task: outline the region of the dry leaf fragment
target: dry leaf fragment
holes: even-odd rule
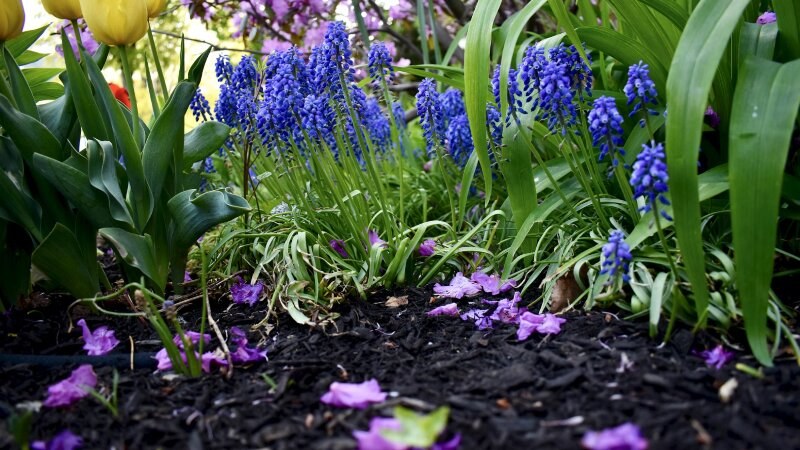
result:
[[[718,392],[720,399],[723,403],[728,403],[731,399],[735,391],[738,386],[738,381],[734,378],[732,378],[727,381],[720,387]]]
[[[397,308],[401,306],[404,306],[408,304],[408,295],[397,297],[391,297],[385,302],[385,306],[392,308]]]

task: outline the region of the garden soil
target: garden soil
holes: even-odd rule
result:
[[[218,372],[195,379],[155,372],[149,354],[161,348],[145,321],[89,316],[90,328],[110,324],[120,340],[119,418],[115,418],[93,398],[86,398],[67,410],[42,408],[34,417],[32,438],[45,440],[66,428],[83,437],[87,449],[355,449],[353,430],[366,430],[371,417],[390,415],[397,404],[425,413],[447,404],[451,411],[447,434],[461,433],[463,449],[578,449],[584,432],[631,422],[638,424],[654,449],[800,449],[800,368],[794,360],[784,355],[758,379],[735,369],[735,362],[757,366],[741,349],[734,362],[719,370],[707,367],[696,352],[716,345],[709,336],[679,329],[667,345],[649,338],[647,323],[625,321],[613,312],[568,313],[560,335],[537,335],[518,343],[514,326],[502,325],[487,331],[477,331],[472,323],[451,317],[426,317],[426,312],[443,301],[432,302],[431,290],[415,289],[372,294],[369,301],[355,301],[336,307],[337,317],[324,326],[298,325],[285,315],[269,327],[249,331],[250,342],[267,346],[269,361],[234,370],[229,379]],[[0,354],[83,355],[79,330],[69,330],[63,299],[55,298],[0,317]],[[14,448],[4,421],[22,405],[34,407],[47,396],[47,386],[67,377],[76,364],[48,366],[7,360],[0,370],[0,448]],[[332,408],[319,400],[332,382],[360,382],[374,377],[390,395],[387,402],[362,410]],[[235,325],[247,330],[264,318],[267,306],[262,302],[252,309],[223,299],[214,305],[214,316],[224,331]],[[113,367],[96,366],[100,386],[110,387]],[[126,367],[131,344],[139,355],[137,368]],[[198,329],[199,319],[187,319],[188,329]],[[725,400],[720,394],[736,384]]]

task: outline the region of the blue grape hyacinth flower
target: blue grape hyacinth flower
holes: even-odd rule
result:
[[[654,105],[658,105],[657,98],[658,94],[654,82],[650,79],[649,66],[641,61],[639,63],[630,66],[628,73],[628,79],[626,84],[623,89],[628,99],[627,104],[629,105],[634,104],[633,108],[629,115],[632,116],[646,107],[649,114],[658,115],[657,111],[647,108],[648,104]]]
[[[506,125],[510,124],[511,117],[515,117],[515,120],[518,122],[517,114],[524,114],[523,103],[524,94],[519,86],[518,71],[514,69],[510,69],[508,74],[507,91],[508,108],[505,120]],[[492,79],[492,90],[497,108],[502,110],[501,101],[500,83],[501,73],[501,68],[498,64],[495,69]]]
[[[436,82],[430,78],[426,78],[420,84],[418,92],[416,96],[418,113],[420,122],[427,145],[428,155],[434,153],[435,145],[444,145],[445,133],[445,129],[444,116],[442,112],[442,106],[436,88]]]
[[[567,47],[563,43],[558,46],[550,50],[550,59],[566,65],[568,74],[572,82],[572,88],[578,95],[579,100],[584,101],[584,95],[591,97],[592,95],[591,89],[593,84],[593,75],[590,67],[582,57],[574,45]],[[591,58],[589,54],[585,52],[589,63],[591,63]],[[587,49],[584,43],[583,48]]]
[[[547,63],[544,50],[540,47],[528,47],[525,51],[522,62],[519,67],[520,74],[523,85],[523,91],[526,102],[532,103],[531,109],[535,109],[538,105],[539,99],[533,99],[533,94],[540,89],[542,73],[544,67]]]
[[[474,147],[468,117],[466,114],[461,114],[451,120],[446,132],[446,139],[447,149],[456,164],[460,167],[464,167],[472,152]]]
[[[632,256],[629,245],[625,241],[625,236],[623,232],[619,230],[613,230],[610,235],[608,241],[602,248],[602,254],[604,261],[602,262],[600,274],[606,274],[611,278],[621,275],[624,282],[628,282],[630,278],[628,274],[629,269],[629,265],[632,260]]]
[[[622,125],[623,119],[618,111],[614,98],[603,96],[593,101],[593,107],[588,116],[589,126],[589,130],[592,136],[592,142],[594,146],[599,146],[600,152],[598,160],[602,161],[607,155],[611,154],[613,168],[617,166],[618,162],[617,154],[624,156],[626,151],[622,148],[623,142],[622,137],[623,133]]]
[[[663,144],[652,141],[650,145],[644,144],[643,149],[639,154],[633,166],[633,172],[631,176],[630,183],[634,190],[635,197],[643,196],[647,198],[644,206],[640,208],[640,211],[647,212],[654,208],[657,200],[664,205],[670,205],[670,203],[664,195],[668,190],[668,174]],[[672,220],[665,210],[661,210],[661,215],[668,220]]]
[[[373,83],[376,88],[380,88],[384,80],[388,84],[394,79],[394,69],[392,63],[392,58],[386,45],[381,42],[376,42],[370,47],[368,55],[368,71]]]
[[[574,97],[569,70],[566,64],[551,60],[546,63],[542,71],[539,91],[540,109],[539,119],[546,120],[550,131],[555,131],[560,125],[562,135],[566,135],[567,127],[576,123],[577,111],[573,102]]]
[[[444,92],[439,95],[439,102],[441,106],[443,120],[445,129],[449,126],[450,121],[454,118],[466,113],[466,109],[462,93],[461,91],[455,88],[449,88]]]

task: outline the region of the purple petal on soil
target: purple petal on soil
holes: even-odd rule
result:
[[[715,367],[717,369],[721,369],[726,364],[733,359],[734,353],[726,350],[722,345],[717,345],[714,349],[701,352],[700,355],[704,358],[707,365],[711,367]]]
[[[345,258],[349,258],[349,254],[347,252],[345,248],[345,244],[343,240],[336,240],[334,239],[329,242],[330,247],[335,251]]]
[[[525,311],[520,317],[519,328],[517,332],[518,341],[526,340],[534,331],[541,334],[556,334],[560,333],[560,326],[567,320],[548,313],[541,315]]]
[[[466,296],[474,295],[480,292],[481,288],[479,285],[471,281],[460,272],[451,280],[451,281],[449,286],[443,286],[437,283],[433,289],[435,295],[442,297],[447,297],[460,299]]]
[[[433,255],[435,251],[436,242],[432,239],[428,239],[423,242],[419,247],[418,251],[420,256],[425,257],[429,257]]]
[[[493,328],[492,319],[486,315],[489,309],[482,309],[473,308],[464,313],[460,315],[460,318],[465,321],[471,320],[474,321],[476,327],[480,330],[489,329]]]
[[[368,237],[370,244],[370,246],[374,246],[377,245],[382,248],[386,248],[388,246],[386,242],[379,237],[377,232],[373,230],[368,230]]]
[[[516,280],[512,279],[511,279],[503,283],[500,287],[500,293],[504,293],[516,288],[518,284]]]
[[[245,333],[237,327],[231,327],[231,333],[232,337],[231,340],[237,347],[235,351],[231,353],[231,359],[234,364],[245,364],[267,360],[267,353],[266,349],[260,350],[254,347],[248,347],[248,341]]]
[[[648,448],[648,442],[641,434],[639,427],[631,423],[626,423],[617,427],[602,430],[598,432],[594,431],[588,431],[583,437],[581,441],[582,446],[588,450],[644,450]]]
[[[517,305],[521,300],[521,295],[516,291],[512,299],[505,299],[495,302],[497,306],[494,312],[490,317],[493,321],[499,321],[508,324],[519,324],[521,314],[526,311],[525,307],[521,308]]]
[[[211,365],[213,364],[217,366],[228,366],[228,363],[223,352],[219,350],[212,352],[207,352],[203,353],[200,357],[201,368],[203,372],[207,373],[211,373]]]
[[[241,277],[236,277],[236,282],[232,285],[230,289],[233,302],[239,304],[245,303],[252,307],[259,299],[264,291],[264,286],[263,282],[259,281],[255,284],[252,285],[245,283]]]
[[[362,383],[345,383],[333,382],[329,388],[329,391],[320,398],[322,402],[329,405],[339,407],[349,407],[359,409],[364,409],[372,403],[380,403],[386,400],[387,393],[382,392],[377,380],[371,379]]]
[[[82,333],[84,341],[83,349],[87,350],[87,354],[91,356],[96,356],[103,355],[111,351],[119,344],[119,340],[115,336],[115,332],[109,329],[105,326],[98,327],[92,332],[89,328],[84,319],[80,319],[77,323],[82,329]]]
[[[184,273],[184,283],[188,283],[192,281],[191,275],[190,272],[186,271]]]
[[[68,378],[48,387],[48,396],[43,405],[49,407],[55,407],[68,406],[89,395],[87,389],[94,389],[97,384],[97,379],[95,374],[91,365],[88,364],[80,366],[72,372]]]
[[[368,431],[363,431],[357,430],[352,433],[357,442],[359,450],[405,450],[408,448],[405,444],[395,443],[388,440],[381,435],[381,431],[391,430],[398,431],[402,429],[401,423],[395,418],[375,417],[370,420],[370,427]]]
[[[202,335],[198,332],[190,331],[186,331],[184,334],[190,341],[194,346],[198,345],[202,336],[203,340],[206,345],[210,343],[211,339],[211,334],[202,334]],[[183,341],[180,335],[175,335],[173,338],[173,342],[181,349],[185,348],[184,347]]]
[[[172,369],[172,363],[165,348],[163,348],[156,353],[155,358],[157,361],[157,371],[167,371]]]
[[[509,280],[502,284],[499,276],[495,274],[489,275],[483,272],[474,272],[471,277],[471,281],[479,285],[483,290],[483,291],[492,295],[497,295],[508,291],[516,287],[516,280]]]
[[[566,319],[561,318],[549,313],[544,315],[544,322],[537,326],[536,331],[542,334],[556,334],[560,333],[561,329],[561,324],[565,323]]]
[[[456,433],[453,438],[447,441],[439,443],[434,444],[431,448],[431,450],[457,450],[460,445],[462,437],[460,433]]]
[[[75,450],[83,447],[83,439],[79,436],[75,435],[68,429],[59,433],[48,442],[38,441],[31,443],[31,450]]]
[[[439,316],[443,315],[452,316],[458,316],[459,312],[458,307],[456,303],[451,303],[435,308],[425,313],[429,316]]]

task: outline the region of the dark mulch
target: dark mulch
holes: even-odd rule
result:
[[[68,410],[43,410],[35,416],[34,438],[49,437],[67,427],[85,438],[88,448],[188,448],[353,449],[352,430],[365,429],[371,416],[389,415],[394,405],[405,405],[424,412],[445,404],[452,408],[448,431],[463,433],[463,449],[577,449],[583,432],[632,421],[641,426],[653,449],[735,448],[785,449],[800,448],[800,367],[786,357],[759,380],[734,370],[733,363],[719,371],[708,368],[692,351],[713,343],[706,337],[695,338],[687,331],[679,331],[669,345],[661,346],[648,338],[646,324],[626,322],[609,313],[569,314],[561,334],[545,338],[536,334],[524,343],[517,342],[514,328],[506,325],[489,332],[476,331],[471,323],[452,318],[427,318],[424,313],[431,308],[429,289],[391,293],[409,295],[409,304],[393,310],[382,305],[389,293],[372,295],[373,302],[354,302],[339,308],[340,317],[324,330],[295,325],[287,316],[267,335],[252,331],[252,342],[260,339],[268,345],[270,362],[235,371],[230,381],[217,374],[196,379],[166,377],[149,369],[121,370],[120,418],[116,420],[94,400],[87,398]],[[0,318],[0,353],[81,354],[79,332],[66,333],[65,316],[53,321],[47,315],[32,311]],[[0,418],[4,418],[20,403],[45,399],[47,385],[66,377],[74,366],[52,368],[18,365],[0,368]],[[318,401],[333,380],[358,382],[375,377],[384,389],[395,393],[386,404],[361,411],[329,408]],[[138,352],[153,352],[159,348],[147,326],[135,320],[117,320],[113,324],[126,352],[132,335]],[[252,325],[263,318],[265,305],[252,309],[236,306],[214,313],[223,327]],[[732,377],[740,383],[729,403],[722,403],[717,389]],[[101,384],[110,384],[112,368],[96,368]],[[11,446],[5,425],[0,423],[0,448]],[[626,371],[621,368],[623,358],[633,363]],[[91,318],[92,327],[110,319]],[[741,353],[738,362],[756,364]]]

